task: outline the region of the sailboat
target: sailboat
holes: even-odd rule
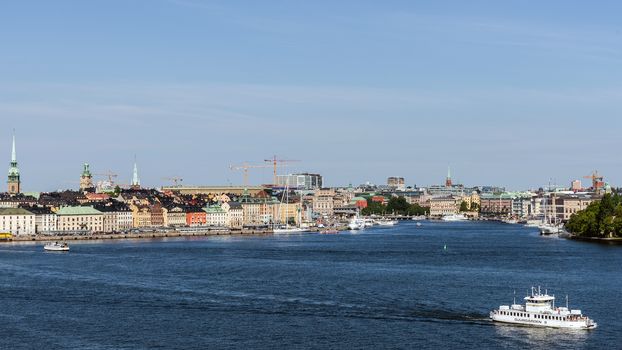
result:
[[[286,217],[286,222],[284,226],[283,225],[279,226],[273,226],[273,234],[286,234],[306,232],[309,230],[298,226],[290,226],[288,221]],[[281,197],[281,201],[279,204],[279,210],[278,217],[280,221],[281,215],[281,208],[284,197],[287,204],[288,202],[289,188],[286,184],[285,191],[285,195]],[[301,199],[302,202],[302,196]]]

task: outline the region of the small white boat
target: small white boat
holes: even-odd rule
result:
[[[398,224],[398,221],[396,220],[379,220],[377,221],[376,221],[379,226],[394,226]]]
[[[365,222],[361,219],[354,217],[356,218],[352,218],[348,224],[348,228],[351,230],[359,230],[365,228]]]
[[[49,251],[69,251],[69,247],[67,243],[63,242],[49,242],[44,245],[44,250]]]
[[[445,221],[464,221],[468,220],[465,215],[461,214],[452,214],[450,215],[446,215],[442,217],[442,220]]]
[[[589,330],[597,327],[597,323],[588,317],[582,314],[580,310],[570,310],[568,307],[568,301],[566,298],[566,307],[555,307],[555,297],[548,295],[546,291],[542,294],[539,286],[537,289],[532,287],[531,295],[524,298],[525,305],[516,304],[516,299],[511,306],[503,305],[496,310],[490,311],[490,319],[495,322],[525,325],[537,327],[548,327],[559,328],[582,329]]]
[[[273,234],[282,234],[299,233],[306,232],[309,230],[308,229],[296,227],[285,227],[281,228],[274,228],[273,230]]]
[[[562,229],[561,227],[553,224],[543,224],[539,226],[540,234],[543,235],[551,235],[560,233]]]

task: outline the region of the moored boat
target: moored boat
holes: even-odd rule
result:
[[[339,232],[338,230],[334,229],[328,229],[320,231],[321,234],[338,234]]]
[[[512,305],[502,305],[497,309],[490,312],[490,319],[495,322],[525,325],[538,327],[568,328],[573,329],[593,329],[597,327],[597,323],[588,317],[582,314],[581,310],[570,310],[567,303],[565,307],[555,307],[555,297],[541,292],[540,287],[536,288],[532,287],[531,294],[524,298],[525,305],[516,304],[516,300]]]
[[[44,250],[49,251],[69,251],[69,247],[67,243],[63,242],[49,242],[44,245]]]
[[[463,221],[468,220],[466,216],[462,214],[450,214],[452,215],[447,215],[443,216],[441,220],[446,221]]]

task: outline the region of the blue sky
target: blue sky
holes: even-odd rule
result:
[[[597,169],[614,185],[622,184],[622,165],[619,154],[622,125],[622,25],[619,20],[622,3],[615,1],[324,1],[212,1],[190,0],[109,1],[20,1],[0,3],[0,119],[0,152],[9,162],[11,129],[16,129],[24,190],[50,190],[76,186],[83,161],[91,163],[94,172],[116,171],[122,183],[129,183],[135,154],[145,186],[164,185],[163,177],[182,176],[187,184],[236,184],[242,181],[242,174],[230,171],[228,165],[246,161],[260,163],[271,155],[300,160],[286,171],[322,172],[328,185],[369,182],[383,183],[388,176],[404,176],[408,184],[427,185],[442,182],[449,164],[456,179],[468,185],[503,185],[515,189],[535,188],[552,181],[563,184]],[[258,169],[250,174],[251,182],[270,182],[270,169]]]

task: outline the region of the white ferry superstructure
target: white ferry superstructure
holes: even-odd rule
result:
[[[597,327],[597,323],[588,317],[582,314],[580,310],[569,310],[568,306],[564,307],[554,307],[555,297],[551,296],[546,293],[542,294],[539,286],[537,289],[532,287],[531,295],[524,298],[526,305],[520,305],[515,302],[512,306],[504,305],[500,306],[498,310],[494,310],[490,312],[490,320],[497,322],[542,327],[581,329],[593,329]]]

